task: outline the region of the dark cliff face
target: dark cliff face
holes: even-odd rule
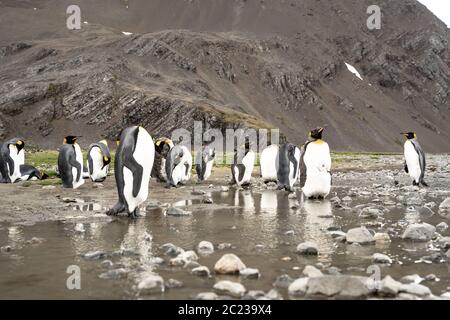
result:
[[[324,125],[326,138],[334,150],[380,151],[401,151],[402,131],[417,131],[426,151],[433,152],[450,151],[450,78],[449,29],[416,1],[378,1],[383,13],[381,30],[370,31],[366,26],[368,1],[282,0],[202,0],[80,1],[83,22],[81,31],[68,31],[65,27],[65,11],[70,1],[3,1],[0,5],[0,138],[21,135],[45,147],[54,147],[68,131],[96,140],[102,136],[114,138],[123,126],[142,124],[155,136],[168,135],[172,129],[183,127],[192,130],[193,120],[202,121],[205,127],[231,128],[244,127],[277,127],[294,143],[303,143],[310,128]],[[361,73],[362,81],[348,71],[345,63],[352,65]],[[134,33],[127,36],[122,31]]]

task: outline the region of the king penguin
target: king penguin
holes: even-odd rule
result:
[[[285,189],[286,191],[293,192],[294,184],[298,181],[300,169],[299,171],[301,153],[300,149],[296,146],[292,144],[285,144],[280,147],[277,160],[277,170],[278,190],[282,190]]]
[[[155,158],[151,176],[157,179],[157,181],[163,183],[169,181],[167,180],[166,167],[165,169],[166,163],[166,159],[170,150],[174,147],[174,143],[170,138],[162,137],[155,140]]]
[[[234,161],[231,167],[232,174],[233,180],[233,184],[237,184],[239,187],[251,185],[250,184],[256,156],[254,151],[250,149],[250,145],[248,142],[239,147],[244,150],[244,155],[241,161],[239,158],[239,154],[238,150],[235,150]]]
[[[191,153],[187,147],[179,144],[173,147],[170,151],[167,157],[166,162],[166,170],[168,182],[167,187],[170,188],[171,186],[176,187],[180,184],[183,184],[190,180],[191,176],[192,164],[192,157]]]
[[[212,170],[214,164],[215,156],[215,148],[211,146],[211,145],[214,140],[212,140],[208,143],[204,145],[202,149],[198,151],[196,159],[196,170],[198,178],[198,181],[205,181],[211,176]]]
[[[262,180],[266,183],[273,182],[277,182],[277,165],[279,149],[279,145],[271,145],[263,150],[260,156],[260,168]]]
[[[109,165],[111,161],[111,156],[109,150],[106,139],[101,141],[90,145],[88,150],[87,157],[87,166],[89,174],[90,179],[94,182],[103,182],[106,178],[108,174],[109,169]]]
[[[62,180],[64,188],[71,188],[76,189],[80,187],[85,182],[83,178],[83,156],[80,147],[77,142],[78,138],[77,136],[68,136],[64,138],[64,144],[59,148],[58,165],[58,171]]]
[[[0,151],[0,167],[1,179],[3,183],[14,183],[21,179],[20,165],[24,165],[24,148],[25,144],[23,139],[19,138],[14,138],[2,144]]]
[[[405,170],[410,176],[413,180],[413,186],[420,186],[420,184],[428,188],[428,184],[424,180],[425,173],[426,169],[426,159],[425,154],[422,148],[417,139],[416,133],[412,132],[408,132],[406,133],[402,133],[407,139],[404,145],[405,166]]]
[[[139,217],[139,206],[147,200],[149,189],[149,182],[154,161],[155,151],[153,140],[149,133],[143,128],[139,126],[134,126],[123,130],[118,141],[118,147],[115,158],[115,176],[119,199],[116,205],[106,213],[109,215],[117,215],[122,212],[127,212],[129,217],[134,218]]]
[[[310,140],[304,144],[302,148],[301,165],[301,184],[303,193],[307,199],[322,199],[328,196],[330,192],[332,180],[331,173],[331,158],[329,145],[324,141],[322,139],[324,128],[318,128],[313,130],[309,134]]]

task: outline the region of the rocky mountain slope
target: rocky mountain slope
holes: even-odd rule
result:
[[[166,135],[176,128],[192,129],[193,120],[203,121],[206,127],[222,128],[253,127],[278,128],[293,143],[304,143],[308,129],[321,125],[326,127],[326,137],[334,150],[379,151],[401,151],[402,131],[416,130],[427,152],[450,152],[450,33],[446,26],[415,0],[394,1],[378,0],[383,13],[381,30],[370,30],[366,27],[368,0],[352,0],[333,1],[317,0],[131,0],[79,1],[83,22],[81,30],[69,31],[66,27],[66,8],[72,1],[40,0],[0,0],[0,139],[19,134],[43,147],[56,147],[67,133],[83,135],[86,144],[100,137],[114,138],[123,126],[142,124],[155,136]],[[346,63],[355,67],[361,75],[362,81],[347,69]]]

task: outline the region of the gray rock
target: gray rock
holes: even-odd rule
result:
[[[274,286],[278,288],[288,288],[294,281],[294,279],[289,276],[290,275],[284,274],[279,276],[278,276],[273,284],[273,286]]]
[[[231,296],[236,298],[240,298],[243,297],[246,291],[245,287],[241,284],[237,282],[227,281],[229,280],[225,280],[219,282],[215,284],[213,288],[220,294],[223,294]]]
[[[165,282],[165,287],[169,289],[173,289],[182,288],[184,286],[183,282],[180,281],[175,279],[170,279]]]
[[[247,292],[242,299],[245,300],[257,300],[262,298],[265,297],[265,292],[261,290],[251,290]]]
[[[265,299],[272,300],[281,300],[283,299],[280,293],[275,289],[271,289],[265,296]]]
[[[246,268],[245,264],[242,262],[240,258],[233,254],[225,254],[217,261],[214,267],[215,272],[219,274],[237,274],[242,270]]]
[[[110,260],[104,260],[103,262],[102,260],[101,267],[107,269],[111,269],[113,266],[114,265],[112,261]]]
[[[390,242],[391,240],[389,234],[385,233],[376,233],[373,237],[376,242]]]
[[[392,259],[388,256],[384,254],[376,253],[372,255],[372,260],[374,263],[383,264],[392,264]]]
[[[412,275],[408,275],[401,278],[400,281],[401,283],[406,284],[414,283],[419,284],[424,280],[423,278],[416,274]]]
[[[432,239],[434,237],[436,229],[434,226],[424,223],[420,224],[416,223],[417,224],[412,224],[408,225],[405,231],[402,236],[402,239],[406,240],[421,241],[428,241]]]
[[[192,269],[202,266],[196,261],[189,261],[185,262],[185,263],[183,267],[187,269]]]
[[[145,276],[138,284],[137,287],[139,294],[144,295],[148,295],[158,293],[163,293],[165,290],[165,286],[163,278],[158,275],[153,274]]]
[[[167,243],[163,245],[159,248],[164,252],[164,254],[168,256],[175,257],[185,251],[181,248],[171,243]]]
[[[393,278],[388,275],[381,282],[380,288],[378,290],[378,294],[382,296],[393,297],[397,296],[403,284],[399,282],[394,280]]]
[[[195,251],[191,250],[180,253],[177,257],[177,258],[182,259],[187,262],[192,261],[197,261],[199,258]]]
[[[403,284],[400,289],[400,291],[406,293],[421,297],[429,296],[432,294],[429,288],[426,287],[420,284],[415,283],[412,283],[408,284]]]
[[[450,211],[450,198],[447,198],[440,204],[439,209],[441,211]]]
[[[247,279],[257,279],[260,277],[260,273],[258,269],[250,268],[241,269],[239,273],[242,278]]]
[[[450,258],[450,251],[449,249],[446,253],[446,257],[449,258]]]
[[[103,273],[99,275],[99,278],[104,279],[112,280],[116,280],[126,278],[129,272],[127,269],[123,268],[119,268],[117,269],[113,269]]]
[[[383,214],[384,213],[380,210],[376,208],[370,207],[366,207],[362,209],[361,209],[359,213],[359,217],[363,219],[375,219]]]
[[[303,275],[304,275],[310,278],[315,277],[319,277],[323,276],[323,274],[320,270],[313,266],[308,265],[308,266],[305,267],[303,271]]]
[[[360,228],[355,228],[348,231],[346,237],[346,239],[347,243],[352,244],[356,243],[357,244],[364,245],[371,244],[375,242],[374,238],[371,232],[365,227],[358,227]]]
[[[446,231],[449,227],[447,223],[443,222],[439,223],[437,226],[436,224],[436,228],[440,233],[441,231],[441,233]]]
[[[225,186],[221,186],[220,189],[221,192],[228,192],[229,191],[229,187]]]
[[[230,243],[222,243],[218,245],[218,249],[221,250],[223,250],[228,249],[232,247],[232,244]]]
[[[198,244],[197,249],[197,251],[202,255],[208,255],[213,253],[214,251],[214,246],[211,242],[207,241],[202,241]]]
[[[168,216],[178,217],[189,216],[193,214],[189,211],[186,211],[179,208],[174,207],[170,207],[166,210],[165,215]]]
[[[210,197],[204,197],[202,201],[204,204],[213,204],[213,199]]]
[[[316,243],[307,241],[309,242],[305,242],[298,245],[296,251],[298,254],[305,255],[318,255],[318,246]]]
[[[208,267],[204,266],[200,266],[200,267],[195,268],[191,270],[191,274],[196,275],[194,276],[205,277],[209,277],[210,275],[210,271]]]
[[[438,240],[438,244],[440,248],[445,249],[450,249],[450,237],[443,237]]]
[[[218,300],[218,298],[219,298],[217,294],[213,292],[203,292],[205,293],[200,293],[194,298],[197,300]]]
[[[105,252],[101,251],[94,251],[86,253],[82,256],[84,259],[91,260],[98,260],[106,258],[107,254]]]
[[[359,298],[368,296],[370,293],[368,286],[369,279],[367,277],[351,276],[342,275],[340,276],[326,276],[315,278],[309,278],[306,295],[309,296],[341,297],[352,298]]]
[[[33,237],[29,240],[25,242],[28,244],[35,245],[41,244],[46,240],[43,238]]]
[[[308,286],[309,278],[300,278],[296,280],[289,285],[288,290],[289,295],[296,296],[304,296],[306,293],[308,289]]]

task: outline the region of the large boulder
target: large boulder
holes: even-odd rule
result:
[[[363,245],[366,245],[371,244],[375,242],[374,237],[370,231],[365,227],[358,227],[360,228],[355,228],[348,231],[346,237],[346,239],[347,243],[351,244],[355,243]]]
[[[240,298],[244,295],[246,291],[245,287],[241,284],[240,283],[226,280],[225,281],[221,281],[215,284],[214,288],[219,294],[223,294],[231,296],[231,297]]]
[[[412,224],[408,225],[405,231],[402,236],[402,239],[406,240],[421,241],[427,241],[432,240],[434,236],[436,231],[435,227],[429,224],[425,223],[420,223],[422,224],[414,223],[416,224]]]
[[[225,254],[217,261],[214,267],[215,272],[219,274],[237,274],[242,270],[246,268],[246,265],[242,262],[240,258],[234,254]]]
[[[353,276],[340,275],[338,276],[327,276],[312,278],[308,279],[306,295],[312,297],[316,296],[350,298],[362,298],[370,295],[371,291],[368,286],[369,280],[367,277]]]

